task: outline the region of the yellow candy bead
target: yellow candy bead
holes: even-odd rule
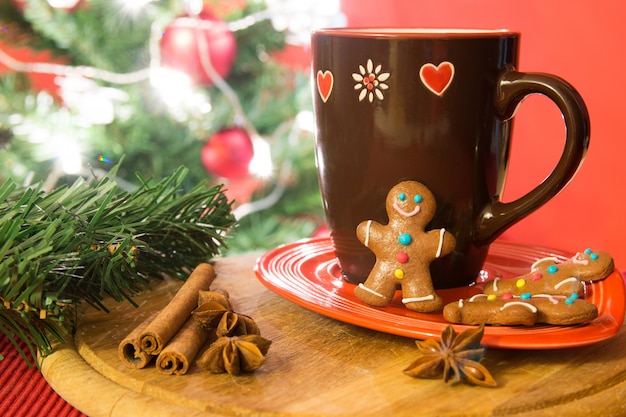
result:
[[[523,279],[518,279],[515,284],[517,288],[522,288],[526,285],[526,281]]]
[[[401,269],[396,269],[394,272],[395,277],[398,279],[403,279],[404,277],[404,271]]]
[[[487,296],[487,300],[489,301],[493,301],[496,300],[496,295],[494,294],[490,294]]]

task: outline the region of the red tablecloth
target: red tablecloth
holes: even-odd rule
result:
[[[79,417],[86,416],[61,398],[51,387],[37,368],[30,368],[5,335],[0,334],[0,353],[5,357],[0,362],[0,415],[7,417]],[[23,344],[19,344],[25,348]]]

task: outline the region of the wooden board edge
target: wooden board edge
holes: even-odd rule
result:
[[[177,416],[196,417],[224,417],[221,415],[194,410],[169,403],[132,391],[115,383],[98,372],[88,365],[75,349],[72,341],[56,347],[54,352],[41,360],[41,372],[48,383],[63,399],[82,412],[92,417],[126,417],[130,415],[138,417],[173,417]],[[80,388],[87,385],[99,388],[86,390]]]

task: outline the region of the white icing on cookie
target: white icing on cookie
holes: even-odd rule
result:
[[[434,300],[434,295],[429,295],[427,296],[419,297],[403,298],[402,301],[405,304],[413,302],[418,302]]]
[[[369,247],[370,234],[371,224],[372,226],[372,220],[368,220],[367,222],[366,229],[366,233],[364,245],[367,247]]]
[[[534,262],[531,266],[531,271],[537,269],[538,265],[546,261],[554,261],[554,263],[558,263],[559,261],[560,260],[556,257],[544,257],[546,258],[542,258]]]
[[[443,242],[445,233],[445,228],[441,228],[439,234],[439,241],[438,248],[436,254],[436,258],[439,258],[441,255],[443,246]]]
[[[508,302],[501,307],[499,311],[503,311],[507,308],[514,305],[518,305],[523,306],[527,308],[534,313],[536,313],[537,309],[534,305],[520,301],[510,301],[512,302]]]
[[[579,282],[578,278],[574,277],[570,277],[566,279],[561,281],[554,286],[554,289],[557,290],[562,286],[570,282]]]
[[[357,286],[360,288],[372,294],[382,298],[386,298],[383,295],[367,287],[362,283],[361,283]]]
[[[473,302],[478,298],[488,297],[488,295],[483,293],[473,295],[471,298],[469,298],[468,302]]]
[[[533,294],[532,297],[535,298],[547,298],[550,302],[554,304],[558,304],[559,302],[557,298],[566,298],[563,296],[558,296],[547,294]]]

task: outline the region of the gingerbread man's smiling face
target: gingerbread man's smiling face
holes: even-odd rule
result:
[[[386,203],[386,208],[390,221],[409,221],[417,224],[426,225],[431,220],[434,215],[436,205],[434,197],[428,188],[419,183],[412,181],[405,181],[399,183],[391,189],[387,196]]]

